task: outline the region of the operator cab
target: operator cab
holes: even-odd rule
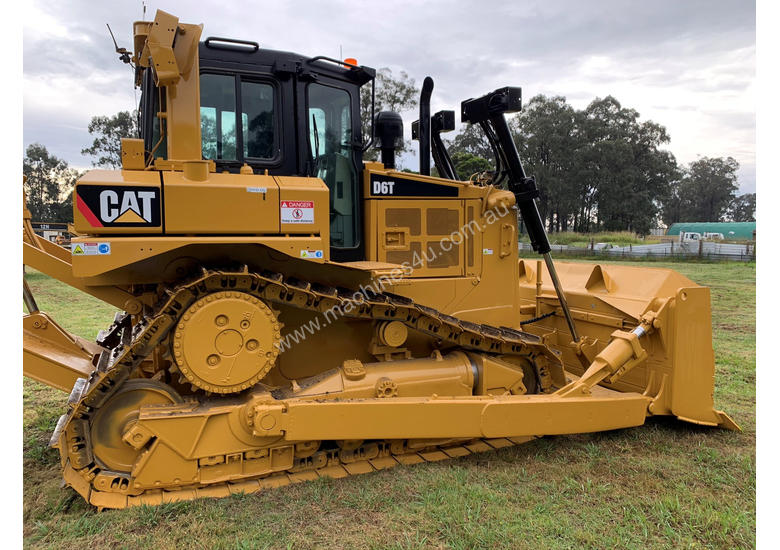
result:
[[[238,173],[245,163],[256,173],[284,176],[308,176],[321,178],[329,189],[331,259],[338,261],[364,260],[361,213],[362,188],[360,184],[364,146],[360,116],[360,87],[374,78],[375,70],[323,57],[310,58],[293,53],[261,49],[257,43],[217,38],[209,38],[199,44],[201,145],[203,158],[215,161],[217,172]],[[151,71],[146,69],[142,86],[141,129],[145,149],[151,157],[164,157],[167,149],[157,113],[165,90],[155,87]]]

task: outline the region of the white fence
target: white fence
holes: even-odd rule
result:
[[[631,245],[623,247],[613,247],[604,243],[597,243],[586,248],[563,245],[551,245],[552,252],[563,252],[569,255],[596,256],[608,257],[612,256],[629,257],[683,257],[717,259],[739,261],[750,261],[755,260],[755,243],[737,244],[722,243],[706,241],[681,243],[675,242],[641,245]],[[520,243],[519,251],[533,251],[529,243]]]

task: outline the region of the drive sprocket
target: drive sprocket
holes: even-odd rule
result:
[[[281,325],[272,309],[255,296],[244,292],[230,291],[219,291],[204,296],[196,301],[184,312],[175,328],[172,340],[172,354],[178,368],[191,384],[208,392],[225,394],[239,392],[253,386],[271,370],[277,358]]]

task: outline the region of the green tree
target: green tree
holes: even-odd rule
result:
[[[578,162],[579,172],[577,177],[580,181],[587,180],[592,188],[597,228],[610,231],[617,230],[629,230],[645,235],[656,223],[663,199],[668,196],[671,184],[678,176],[677,164],[673,155],[659,147],[669,142],[670,138],[664,127],[652,121],[639,122],[639,114],[636,110],[623,107],[612,95],[602,99],[596,99],[581,113],[580,126],[584,143]]]
[[[624,107],[613,97],[597,98],[583,110],[575,110],[562,96],[548,97],[540,95],[530,99],[522,111],[509,119],[510,129],[514,132],[517,149],[527,173],[536,177],[539,190],[539,211],[550,231],[631,230],[645,234],[656,224],[663,204],[673,192],[672,184],[681,178],[674,155],[660,148],[670,141],[665,127],[651,121],[640,121],[637,110]],[[466,126],[452,141],[449,148],[451,154],[465,153],[493,161],[493,153],[479,126]]]
[[[104,116],[96,116],[92,118],[88,126],[88,132],[95,137],[92,146],[81,150],[82,154],[98,158],[93,161],[93,166],[108,168],[121,168],[121,138],[129,138],[138,137],[137,112],[122,111],[110,117]]]
[[[730,221],[739,222],[751,222],[756,221],[756,193],[747,193],[735,197],[729,207],[727,216]]]
[[[462,129],[449,143],[445,143],[451,156],[457,153],[466,153],[475,157],[481,158],[492,163],[494,162],[494,154],[487,138],[479,125],[470,123],[465,125]]]
[[[667,225],[678,222],[708,222],[723,221],[735,214],[742,216],[743,212],[732,211],[733,207],[745,206],[745,214],[752,215],[749,211],[750,203],[748,198],[735,205],[738,186],[736,173],[739,168],[738,162],[732,158],[714,158],[704,157],[689,164],[682,172],[682,177],[672,188],[670,193],[663,203],[663,220]]]
[[[221,135],[217,136],[217,127],[216,110],[212,108],[202,109],[200,120],[201,120],[202,157],[206,159],[217,160],[218,142],[221,141],[221,159],[234,160],[237,158],[237,134],[234,121],[222,120]],[[247,147],[248,133],[245,132],[244,137],[245,148]],[[158,152],[164,151],[165,144],[163,142],[158,149]],[[268,144],[262,144],[260,148],[266,147],[267,151]],[[271,127],[270,123],[265,127]],[[250,130],[254,129],[254,126],[248,129]],[[255,124],[256,119],[251,122]]]
[[[420,91],[416,86],[414,79],[410,78],[406,72],[401,71],[398,77],[394,77],[390,68],[382,68],[377,70],[375,84],[374,114],[383,111],[393,111],[399,114],[417,108]],[[364,141],[370,138],[372,125],[372,101],[371,84],[369,83],[361,88],[360,98],[361,104],[361,119],[362,133]],[[380,157],[376,148],[372,147],[364,153],[364,160],[376,160]],[[405,140],[404,145],[401,151],[408,151],[412,148],[410,140]]]
[[[26,178],[24,188],[27,198],[27,205],[34,221],[64,222],[72,221],[72,205],[70,195],[74,184],[79,175],[76,171],[68,167],[67,162],[52,155],[48,151],[43,145],[35,143],[28,146],[23,161],[23,173]]]
[[[687,207],[686,215],[689,219],[684,221],[722,221],[738,190],[737,177],[736,173],[739,168],[738,162],[731,157],[723,158],[714,158],[704,157],[689,164],[682,182],[683,190],[683,197]]]
[[[683,215],[687,208],[686,200],[681,180],[679,178],[675,181],[671,182],[670,188],[666,196],[662,199],[661,206],[661,217],[665,224],[669,226],[675,223],[683,221]]]
[[[468,181],[473,174],[488,171],[493,169],[493,165],[487,160],[483,158],[467,152],[455,152],[451,154],[451,159],[455,169],[457,178],[463,181]]]
[[[550,230],[565,231],[569,229],[569,222],[575,219],[578,206],[578,195],[577,182],[573,176],[575,155],[580,147],[575,110],[560,96],[550,98],[539,95],[532,98],[521,113],[517,114],[510,122],[510,127],[514,130],[516,146],[528,174],[533,174],[537,179],[540,192],[539,208],[543,219],[547,219]]]

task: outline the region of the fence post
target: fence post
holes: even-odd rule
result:
[[[698,254],[700,258],[702,257],[703,253],[703,240],[699,240],[699,250]]]
[[[674,241],[670,241],[670,246],[671,244],[670,251],[670,256],[673,256],[674,254]]]

